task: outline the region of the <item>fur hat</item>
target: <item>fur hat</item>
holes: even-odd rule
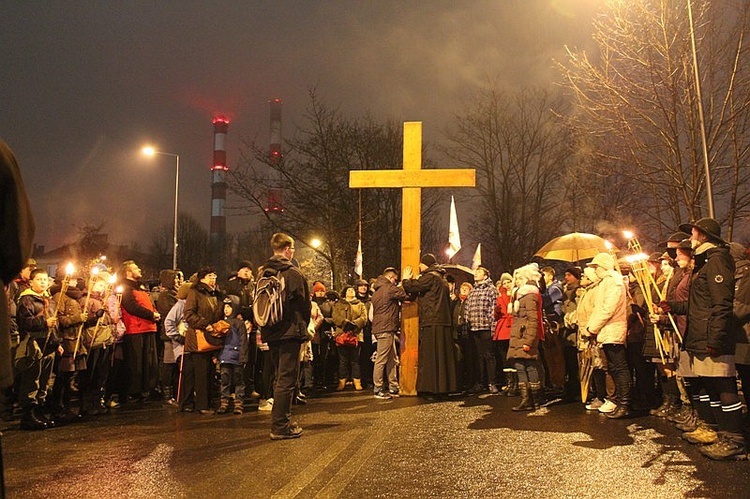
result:
[[[533,264],[528,264],[519,268],[514,271],[514,277],[521,278],[528,283],[532,283],[536,284],[539,280],[541,278],[541,274],[538,269],[538,265],[531,263]]]
[[[614,259],[610,253],[601,252],[594,256],[591,262],[588,263],[587,266],[592,267],[600,266],[601,267],[608,271],[614,269],[615,265]]]
[[[431,253],[425,253],[421,258],[420,262],[428,267],[435,265],[438,263],[436,257]]]

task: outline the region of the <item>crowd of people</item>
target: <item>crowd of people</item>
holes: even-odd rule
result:
[[[512,411],[531,411],[559,402],[581,402],[586,410],[615,420],[640,413],[671,420],[707,456],[716,459],[745,459],[744,419],[737,381],[750,383],[750,350],[746,333],[750,316],[748,257],[744,247],[722,240],[720,226],[712,218],[685,225],[645,261],[621,258],[603,251],[583,267],[568,265],[560,282],[553,267],[530,263],[492,281],[489,269],[478,267],[471,278],[457,282],[431,254],[423,254],[418,271],[388,267],[372,282],[359,280],[337,292],[318,280],[310,285],[296,264],[293,238],[279,232],[271,238],[272,257],[259,268],[244,260],[220,290],[215,269],[203,267],[186,281],[179,270],[161,271],[159,288],[147,290],[136,262],[127,260],[119,267],[115,284],[111,269],[101,264],[88,269],[88,277],[61,269],[55,280],[30,260],[8,289],[14,348],[15,385],[2,398],[3,417],[11,418],[14,400],[20,408],[21,429],[39,430],[103,414],[127,404],[141,404],[154,398],[176,406],[179,411],[203,414],[240,414],[249,409],[272,412],[271,439],[298,438],[303,430],[291,420],[292,404],[305,404],[309,398],[343,390],[371,390],[375,399],[388,400],[399,396],[399,344],[402,303],[418,302],[419,330],[417,393],[436,400],[476,394],[519,397]],[[259,297],[260,284],[277,284],[279,308],[272,311],[273,303]]]

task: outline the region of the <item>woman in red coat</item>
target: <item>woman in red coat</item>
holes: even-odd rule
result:
[[[512,370],[512,366],[506,360],[509,343],[513,317],[508,312],[508,306],[511,301],[510,293],[513,287],[513,280],[511,275],[507,273],[503,273],[497,284],[498,295],[494,315],[496,322],[493,338],[494,349],[497,360],[497,364],[501,371],[499,379],[504,380],[504,385],[503,390],[507,396],[514,396],[518,395],[518,382],[517,377]]]

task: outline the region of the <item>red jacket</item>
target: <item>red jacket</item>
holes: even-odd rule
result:
[[[513,316],[508,311],[508,307],[511,301],[506,288],[503,287],[498,294],[496,308],[495,306],[494,316],[497,321],[493,337],[493,341],[509,340],[512,326]]]
[[[123,284],[124,289],[123,293],[121,309],[122,315],[122,320],[125,326],[126,334],[140,334],[153,332],[157,332],[157,327],[154,317],[155,308],[148,293],[136,282],[129,280],[125,280]]]

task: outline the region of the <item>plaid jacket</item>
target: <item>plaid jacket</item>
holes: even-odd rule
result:
[[[490,330],[494,330],[494,309],[497,302],[498,292],[489,278],[476,284],[466,300],[464,313],[471,331]]]

